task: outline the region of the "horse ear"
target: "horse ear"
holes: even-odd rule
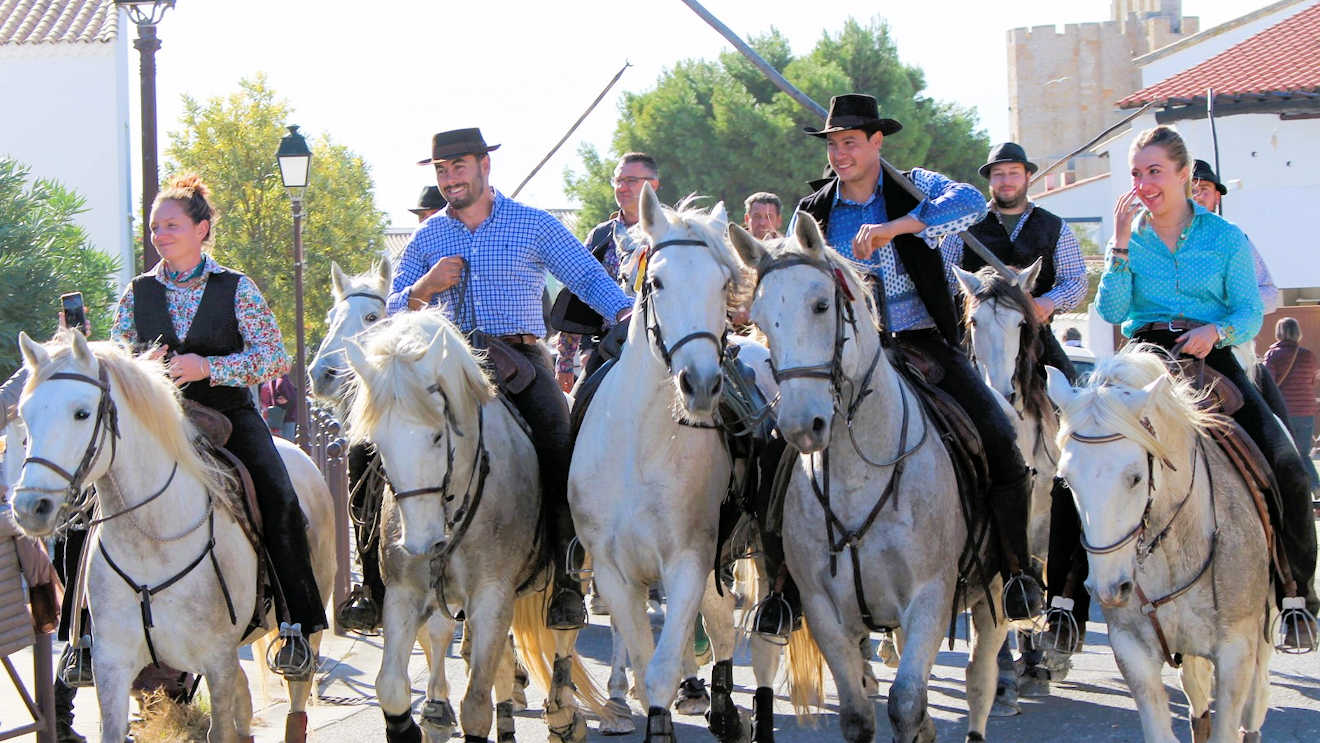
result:
[[[752,267],[758,266],[761,260],[767,253],[763,244],[737,223],[728,224],[728,235],[733,246],[745,263]]]
[[[376,269],[378,276],[383,285],[388,286],[392,278],[392,266],[390,260],[387,256],[383,256],[377,264]]]
[[[826,246],[826,240],[815,218],[806,212],[799,210],[795,215],[795,235],[800,245],[813,255],[822,252]]]
[[[716,222],[722,227],[728,224],[729,221],[726,207],[723,201],[719,201],[710,209],[710,217],[712,221]]]
[[[341,300],[345,292],[345,287],[348,282],[348,278],[343,271],[337,262],[332,261],[331,269],[332,287],[333,293],[336,301]]]
[[[49,355],[46,350],[23,331],[19,332],[19,344],[24,361],[25,366],[34,371],[41,366],[49,361]]]
[[[981,289],[982,283],[980,279],[973,273],[967,271],[958,266],[954,265],[952,268],[955,276],[965,295],[972,298]]]
[[[350,366],[359,377],[365,379],[371,370],[370,364],[367,359],[364,351],[357,341],[350,338],[345,340],[344,351]]]
[[[1151,402],[1169,393],[1172,382],[1168,375],[1162,375],[1143,387],[1144,398],[1142,409],[1140,414],[1144,416],[1147,415]]]
[[[1030,266],[1018,273],[1017,280],[1018,286],[1025,292],[1030,292],[1037,278],[1042,267],[1043,258],[1037,258]]]
[[[659,199],[649,182],[645,182],[639,197],[639,210],[640,222],[645,233],[650,236],[655,243],[662,241],[669,228],[669,223]]]
[[[1047,394],[1057,407],[1064,408],[1077,397],[1078,392],[1071,384],[1065,374],[1057,368],[1047,365],[1045,368],[1047,376]]]
[[[80,330],[71,327],[70,332],[72,336],[72,350],[75,359],[82,363],[90,363],[94,362],[94,356],[85,337]]]

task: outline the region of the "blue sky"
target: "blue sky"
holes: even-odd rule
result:
[[[607,151],[617,116],[618,92],[648,90],[663,70],[683,58],[715,57],[727,44],[680,0],[613,2],[602,0],[471,2],[448,0],[210,0],[181,0],[159,26],[158,101],[163,153],[166,132],[177,128],[183,93],[202,98],[234,92],[239,78],[265,72],[275,90],[293,103],[296,123],[308,134],[327,133],[365,158],[372,168],[378,205],[400,226],[414,221],[408,212],[431,173],[413,163],[428,153],[431,133],[452,128],[480,125],[488,141],[504,145],[493,157],[492,182],[509,193],[556,141],[626,59],[633,63],[612,93],[519,197],[543,208],[573,205],[562,189],[564,169],[577,166],[576,146],[586,140]],[[1008,136],[1005,34],[1012,27],[1107,20],[1110,0],[1019,0],[1015,2],[934,2],[881,4],[849,0],[821,3],[781,0],[706,0],[705,6],[744,38],[777,27],[800,54],[810,49],[823,32],[837,30],[849,16],[866,21],[882,8],[905,61],[925,69],[929,95],[976,108],[993,141]],[[1200,16],[1203,29],[1266,4],[1261,0],[1183,0],[1184,15]],[[130,48],[130,66],[135,79],[138,54]],[[137,101],[131,113],[136,128]]]

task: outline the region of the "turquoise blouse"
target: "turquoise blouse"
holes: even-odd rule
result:
[[[1193,203],[1193,218],[1178,239],[1175,250],[1170,252],[1149,223],[1149,213],[1143,209],[1134,219],[1127,260],[1117,259],[1107,250],[1105,270],[1101,277],[1096,300],[1098,313],[1109,323],[1122,323],[1122,332],[1130,338],[1136,329],[1148,323],[1187,320],[1216,325],[1221,337],[1219,345],[1224,347],[1252,339],[1262,326],[1263,312],[1249,241],[1237,226]]]

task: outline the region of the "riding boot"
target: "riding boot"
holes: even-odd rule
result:
[[[763,529],[761,536],[764,569],[771,582],[771,591],[753,610],[753,631],[767,638],[786,641],[790,633],[801,626],[802,614],[800,593],[784,561],[782,534]]]
[[[375,474],[372,468],[380,468],[379,455],[372,444],[357,444],[350,448],[348,460],[350,491],[349,509],[352,514],[358,555],[362,571],[362,584],[353,587],[348,598],[336,608],[336,622],[341,629],[367,634],[374,634],[380,631],[385,589],[379,565],[379,530],[384,478]]]
[[[56,726],[56,743],[85,743],[85,737],[77,733],[73,727],[74,713],[73,713],[76,688],[66,685],[58,676],[54,682],[54,694]]]
[[[588,620],[580,576],[582,549],[574,544],[576,537],[570,514],[565,507],[557,514],[547,514],[547,518],[555,521],[556,546],[553,558],[554,570],[554,585],[552,589],[550,602],[547,608],[547,627],[554,630],[571,630],[584,628]]]
[[[1001,573],[1005,579],[1004,596],[1004,613],[1009,620],[1029,619],[1042,613],[1044,598],[1028,546],[1028,522],[1030,513],[1031,475],[1025,469],[1016,479],[994,483],[989,490],[989,504],[1001,551]]]
[[[1086,554],[1081,547],[1081,527],[1071,493],[1065,481],[1056,477],[1051,495],[1051,513],[1049,554],[1046,565],[1050,607],[1047,619],[1051,636],[1043,644],[1053,649],[1069,652],[1079,649],[1085,634],[1091,598],[1083,586],[1088,570]]]

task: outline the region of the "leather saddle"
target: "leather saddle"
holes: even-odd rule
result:
[[[516,395],[524,391],[532,382],[536,376],[535,368],[529,360],[510,345],[497,337],[475,330],[471,335],[472,348],[485,352],[483,363],[492,374],[497,386],[507,395]]]

